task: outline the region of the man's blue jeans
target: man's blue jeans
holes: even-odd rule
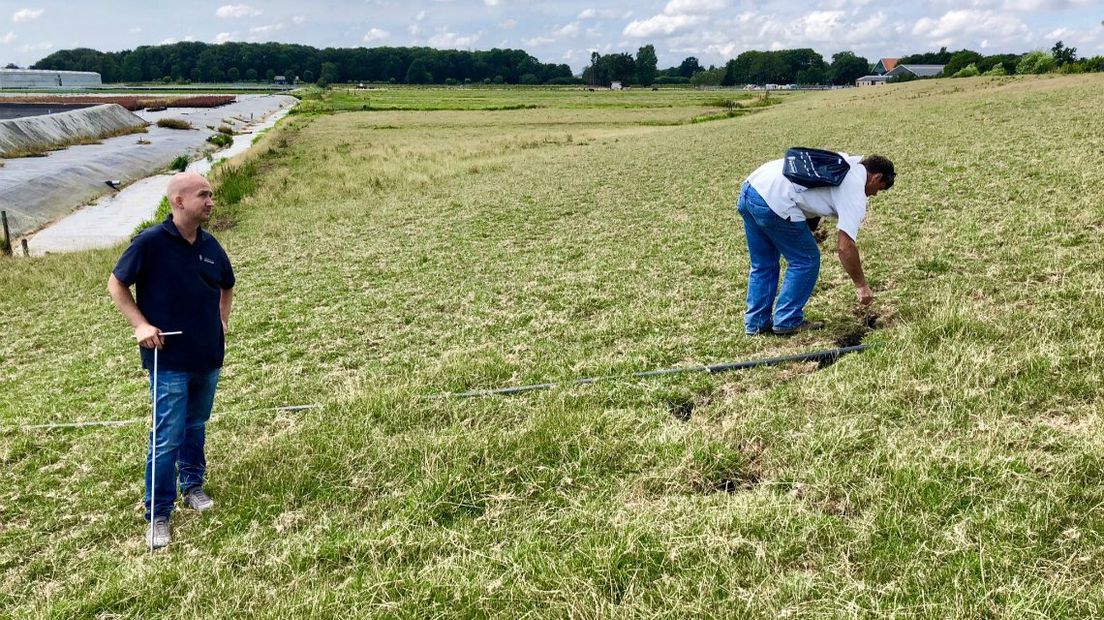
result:
[[[804,322],[804,307],[810,298],[819,274],[820,264],[820,252],[812,233],[804,221],[792,222],[776,214],[756,190],[746,182],[742,186],[737,208],[744,221],[751,265],[749,275],[745,321],[745,331],[750,334],[768,331],[773,327],[780,329],[794,328]],[[780,257],[786,257],[787,267],[779,292]]]
[[[156,493],[154,514],[159,517],[171,515],[177,495],[177,486],[183,492],[203,484],[206,465],[204,449],[205,445],[205,425],[210,416],[220,369],[205,372],[159,371],[157,379],[156,434]],[[145,479],[146,485],[145,501],[146,519],[150,519],[151,450],[147,451]],[[148,446],[153,447],[154,435],[151,429]],[[151,372],[151,397],[153,377]]]

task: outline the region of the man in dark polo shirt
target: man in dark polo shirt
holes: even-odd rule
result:
[[[200,226],[208,221],[213,206],[211,185],[200,175],[182,172],[171,179],[166,193],[173,211],[165,221],[142,232],[133,239],[109,277],[108,290],[112,300],[134,329],[144,368],[150,371],[152,392],[153,347],[159,350],[157,381],[156,481],[151,480],[152,431],[146,461],[145,498],[148,544],[161,548],[170,542],[169,520],[176,500],[178,484],[187,506],[202,511],[212,508],[215,502],[204,492],[205,456],[205,425],[210,416],[219,374],[224,359],[224,340],[231,309],[235,279],[229,259],[218,241]],[[182,331],[182,335],[162,336],[162,332]],[[157,497],[150,499],[151,481]],[[129,289],[135,286],[137,302]]]

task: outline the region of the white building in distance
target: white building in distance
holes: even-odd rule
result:
[[[94,88],[102,86],[100,73],[92,72],[16,69],[0,69],[0,90],[15,89],[71,89]]]

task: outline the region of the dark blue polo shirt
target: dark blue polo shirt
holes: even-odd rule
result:
[[[164,337],[164,348],[159,353],[159,369],[194,372],[210,371],[221,367],[224,359],[224,338],[219,307],[222,290],[234,287],[235,279],[229,258],[217,240],[202,228],[198,229],[195,243],[191,244],[180,235],[170,216],[163,223],[149,228],[137,235],[119,260],[113,271],[114,276],[126,286],[135,285],[137,306],[148,321],[163,332],[182,331],[181,335]],[[140,348],[144,368],[153,369],[153,349]]]

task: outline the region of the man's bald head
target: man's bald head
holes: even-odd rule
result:
[[[171,205],[176,207],[177,201],[177,197],[182,197],[195,187],[210,187],[206,179],[202,176],[198,174],[190,172],[181,172],[174,175],[170,180],[166,191],[166,195]]]
[[[173,219],[179,228],[182,226],[191,230],[209,220],[213,206],[211,186],[205,178],[195,173],[182,172],[175,175],[170,180],[166,193],[173,215]]]

